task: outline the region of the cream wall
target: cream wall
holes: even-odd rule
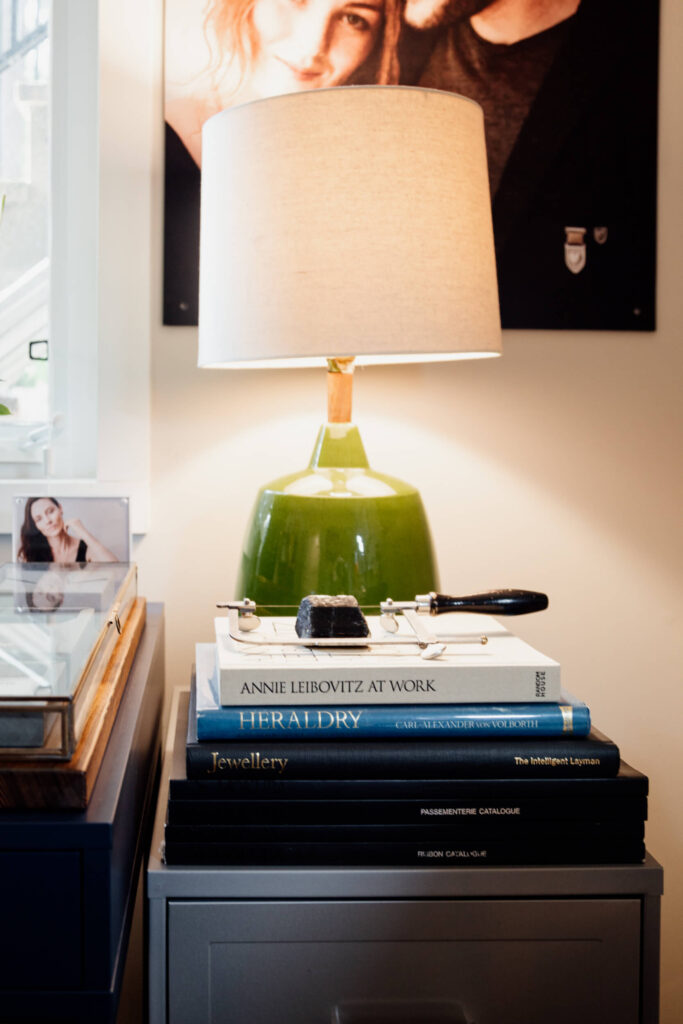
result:
[[[676,1024],[683,1020],[683,871],[682,759],[683,731],[682,557],[683,313],[683,127],[680,98],[683,93],[683,7],[678,0],[663,0],[659,193],[658,331],[653,334],[506,332],[503,359],[494,362],[442,364],[423,368],[367,368],[356,372],[355,411],[372,465],[418,485],[430,518],[444,589],[458,593],[502,585],[542,589],[550,595],[549,611],[516,622],[519,633],[562,662],[566,687],[590,703],[595,723],[618,742],[626,759],[651,777],[648,847],[666,868],[663,913],[662,1022]],[[306,462],[325,408],[323,371],[201,371],[196,368],[196,331],[153,325],[152,528],[137,550],[143,593],[166,602],[168,687],[187,684],[195,642],[212,639],[213,602],[232,595],[243,532],[258,485]],[[160,285],[161,236],[157,236],[154,288]]]
[[[662,1022],[675,1024],[683,1020],[683,904],[682,725],[681,571],[683,318],[683,126],[680,97],[683,93],[683,6],[679,0],[662,0],[659,243],[659,330],[653,334],[506,332],[501,361],[445,364],[422,368],[368,368],[356,372],[355,411],[372,465],[419,485],[431,522],[444,590],[459,593],[503,585],[542,589],[550,595],[549,611],[514,622],[519,633],[562,662],[566,687],[590,703],[595,723],[618,742],[626,759],[651,776],[651,796],[647,838],[650,851],[664,864]],[[196,331],[160,326],[155,311],[161,309],[161,128],[153,139],[155,171],[152,187],[152,529],[136,546],[142,594],[167,604],[167,689],[188,683],[195,642],[211,640],[214,602],[232,594],[244,528],[258,485],[307,461],[324,408],[324,371],[222,372],[196,369]]]

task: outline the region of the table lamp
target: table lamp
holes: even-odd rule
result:
[[[369,468],[359,431],[351,421],[352,365],[488,357],[501,354],[501,337],[482,108],[457,94],[409,87],[354,86],[281,95],[230,108],[210,118],[203,127],[200,248],[199,366],[232,368],[324,366],[328,368],[328,418],[320,430],[309,466],[262,487],[246,535],[235,596],[266,606],[296,606],[307,593],[353,594],[361,605],[375,605],[386,598],[407,599],[438,587],[437,569],[424,507],[416,488]]]

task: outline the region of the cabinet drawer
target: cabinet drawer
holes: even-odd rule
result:
[[[337,1021],[389,1024],[411,1018],[415,1022],[497,1024],[603,1024],[607,1019],[632,1024],[638,1023],[640,959],[640,901],[636,899],[533,899],[525,900],[492,900],[168,901],[168,960],[169,1024],[270,1024],[333,1024]]]

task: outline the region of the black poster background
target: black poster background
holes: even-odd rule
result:
[[[582,0],[521,128],[492,201],[502,325],[506,328],[649,330],[655,329],[655,260],[658,47],[659,0],[627,5],[621,0]],[[198,315],[198,272],[200,172],[175,132],[166,124],[164,250],[164,324],[196,325]],[[401,44],[401,84],[417,84],[443,27],[431,32],[404,31]],[[578,273],[567,266],[578,250],[565,248],[568,241],[583,240]],[[582,229],[570,236],[566,228]]]

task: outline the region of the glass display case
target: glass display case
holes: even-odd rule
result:
[[[68,760],[75,750],[94,697],[109,662],[114,646],[137,596],[137,568],[134,564],[117,562],[62,565],[51,563],[11,563],[0,567],[0,761],[21,758]]]

